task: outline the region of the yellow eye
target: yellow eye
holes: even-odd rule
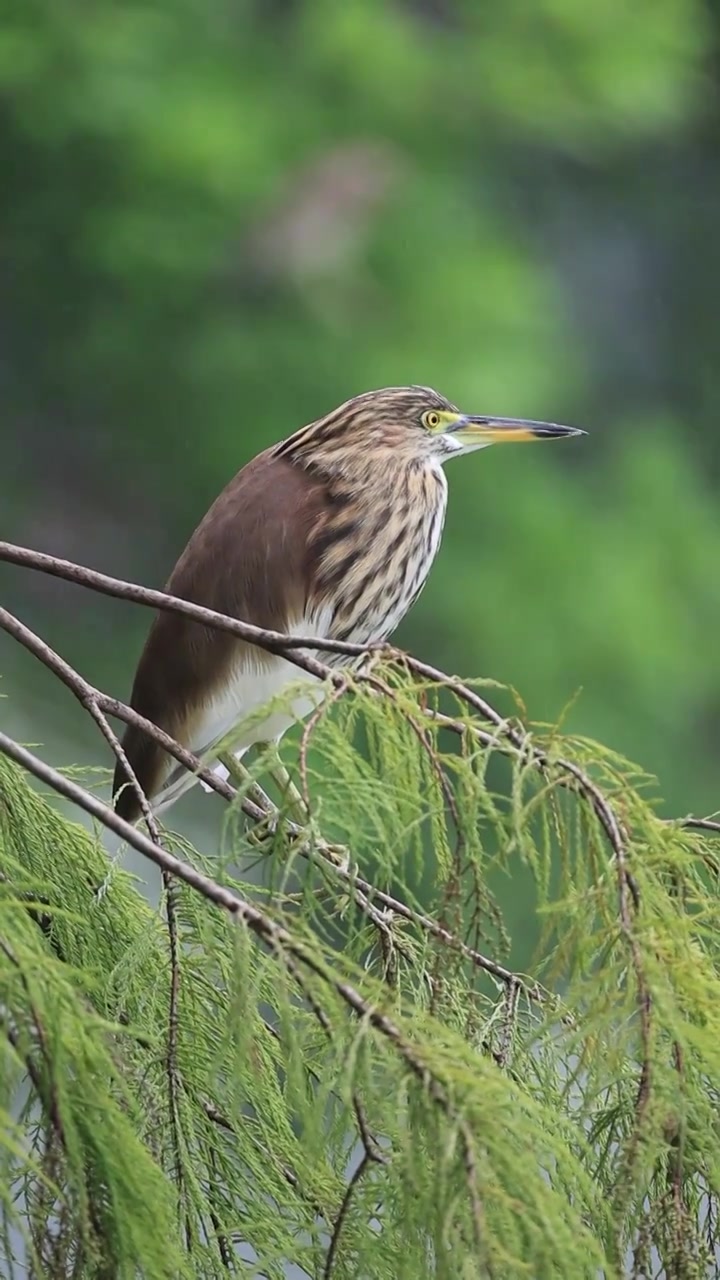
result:
[[[438,413],[431,411],[424,414],[424,425],[430,429],[436,429],[440,424],[440,417]]]

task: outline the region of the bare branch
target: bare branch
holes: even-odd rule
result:
[[[0,541],[0,560],[42,572],[116,598],[125,599],[147,607],[182,614],[200,623],[214,627],[267,650],[282,655],[299,667],[321,679],[341,680],[342,676],[325,663],[297,651],[305,649],[328,651],[349,656],[362,657],[370,651],[369,647],[325,638],[294,636],[259,627],[163,592],[124,581],[57,557]]]
[[[720,822],[707,818],[701,818],[689,815],[687,817],[678,819],[672,818],[666,820],[667,825],[671,825],[677,828],[694,830],[706,832],[712,835],[720,835]]]
[[[298,651],[304,649],[329,652],[357,658],[383,653],[388,659],[394,659],[416,675],[453,691],[480,716],[496,726],[500,738],[505,738],[518,750],[525,752],[527,735],[524,730],[499,714],[494,707],[460,680],[389,645],[367,646],[326,638],[293,636],[256,626],[159,591],[121,580],[66,560],[0,540],[0,561],[36,570],[116,598],[126,599],[144,606],[185,615],[201,623],[229,633],[274,653],[281,653],[297,666],[320,679],[331,679],[334,685],[342,684],[345,677],[327,664]],[[533,747],[532,758],[540,768],[553,767],[570,775],[596,811],[614,852],[623,839],[621,828],[610,805],[600,790],[574,762],[550,757]],[[711,826],[708,820],[689,817],[679,821],[682,825],[720,832],[720,823]],[[468,727],[445,717],[440,717],[447,727]],[[356,678],[361,682],[367,677],[359,671]]]
[[[175,759],[225,799],[231,801],[235,799],[236,791],[202,764],[198,757],[184,748],[160,728],[122,702],[107,695],[90,684],[69,664],[39,637],[7,610],[0,608],[0,627],[32,653],[72,691],[84,707],[89,710],[89,703],[94,702],[99,709],[107,714],[137,727],[156,741]],[[263,815],[261,809],[251,805],[247,813],[258,821]]]

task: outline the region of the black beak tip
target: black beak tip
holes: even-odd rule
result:
[[[580,428],[567,426],[556,424],[539,424],[534,430],[534,434],[540,438],[558,438],[565,437],[586,436],[587,432]]]

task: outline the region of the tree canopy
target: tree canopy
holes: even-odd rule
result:
[[[709,1274],[717,1255],[719,1026],[715,836],[659,817],[634,768],[597,744],[555,733],[532,734],[496,715],[480,690],[393,663],[363,678],[350,697],[336,690],[327,713],[311,724],[292,773],[300,789],[249,827],[242,815],[269,763],[260,757],[229,810],[221,855],[205,860],[171,832],[156,840],[128,827],[128,840],[166,873],[162,912],[150,908],[135,882],[90,831],[59,815],[0,753],[0,977],[7,1032],[2,1043],[1,1250],[7,1268],[21,1230],[32,1274],[53,1277],[224,1275],[339,1277],[633,1276]],[[530,973],[511,971],[504,925],[490,884],[528,867],[544,934]],[[95,812],[98,798],[18,749],[15,758]],[[242,878],[259,858],[261,880]]]

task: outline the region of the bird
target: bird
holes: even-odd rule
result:
[[[167,593],[255,625],[296,636],[377,645],[387,640],[418,598],[440,546],[449,494],[443,465],[450,459],[496,444],[535,441],[586,434],[580,428],[539,421],[464,414],[433,388],[407,385],[361,393],[255,456],[229,482],[195,530],[166,584]],[[219,771],[215,749],[233,730],[232,751],[239,759],[253,744],[274,742],[315,707],[324,685],[281,656],[176,613],[161,611],[153,620],[134,678],[129,706]],[[123,752],[154,814],[164,811],[198,780],[196,775],[175,762],[156,741],[131,722],[122,739]],[[114,809],[126,821],[137,822],[143,807],[119,756],[113,781]],[[354,660],[319,647],[315,654],[335,668]]]

